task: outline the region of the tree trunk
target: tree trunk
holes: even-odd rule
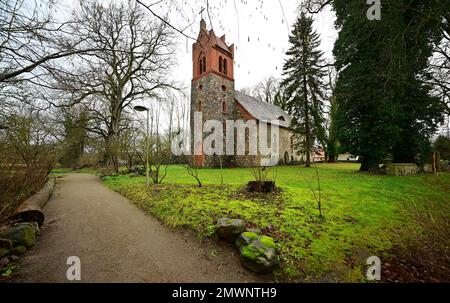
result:
[[[305,167],[310,167],[311,165],[311,135],[310,128],[309,113],[309,109],[308,107],[306,93],[305,95],[305,121],[305,129],[306,137],[305,135],[306,155],[306,162]]]
[[[336,157],[335,155],[330,153],[329,155],[328,153],[328,158],[327,162],[330,163],[335,163],[336,161]]]
[[[121,117],[121,108],[120,106],[121,102],[119,102],[120,98],[121,92],[118,93],[119,96],[114,100],[112,100],[111,109],[111,118],[108,133],[109,134],[107,139],[105,152],[106,156],[106,161],[105,165],[110,168],[115,172],[118,173],[119,169],[118,156],[118,146],[119,140],[118,136],[120,128],[119,124]]]
[[[116,140],[115,136],[112,134],[105,139],[105,150],[103,156],[102,165],[105,167],[110,169],[115,172],[118,172],[118,162],[116,146]]]
[[[133,155],[128,155],[128,168],[130,171],[133,167],[134,162],[133,159]]]
[[[304,100],[305,112],[305,130],[306,136],[305,134],[306,155],[306,162],[305,167],[310,167],[311,165],[311,157],[310,153],[311,139],[310,128],[309,113],[308,94],[307,79],[307,78],[304,74],[303,79]],[[305,63],[304,61],[305,65],[306,67],[306,61]]]
[[[379,165],[377,161],[368,156],[364,156],[366,157],[362,157],[362,159],[360,169],[361,172],[367,171],[368,172],[379,173],[380,169],[379,170]]]

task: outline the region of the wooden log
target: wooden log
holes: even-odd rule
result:
[[[10,219],[17,222],[37,222],[40,228],[44,221],[45,217],[43,211],[44,208],[53,193],[53,189],[55,184],[55,178],[50,178],[43,187],[43,188],[31,197],[26,200],[22,203],[20,205]]]

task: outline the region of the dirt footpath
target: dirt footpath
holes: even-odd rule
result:
[[[98,177],[90,174],[71,174],[58,179],[55,191],[45,210],[46,219],[36,246],[21,259],[22,266],[15,280],[19,282],[67,282],[66,272],[69,267],[66,263],[69,256],[78,256],[81,261],[81,282],[268,282],[271,278],[254,274],[241,267],[236,251],[227,246],[207,241],[201,242],[190,234],[169,229],[154,218],[146,215],[125,198],[102,185]]]

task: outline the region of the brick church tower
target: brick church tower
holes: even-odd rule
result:
[[[194,112],[202,112],[203,123],[207,120],[214,120],[223,121],[224,125],[226,120],[234,120],[235,106],[234,75],[233,71],[234,45],[228,46],[225,40],[225,35],[219,38],[215,34],[213,30],[206,30],[206,22],[202,19],[200,23],[200,31],[197,40],[193,45],[193,77],[191,85],[191,106],[190,110],[191,138],[191,150],[193,155],[193,164],[198,167],[205,167],[219,166],[220,158],[216,156],[194,155],[195,148],[193,139],[194,135]],[[221,161],[223,165],[229,165],[230,160],[223,157]],[[204,139],[208,134],[203,134]]]

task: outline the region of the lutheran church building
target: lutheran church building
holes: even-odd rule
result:
[[[235,90],[234,67],[234,45],[227,45],[224,34],[221,38],[216,36],[213,30],[206,30],[206,22],[202,19],[200,23],[200,30],[197,40],[193,45],[193,77],[191,85],[190,121],[191,133],[194,134],[194,112],[202,112],[203,123],[208,120],[214,120],[223,121],[224,125],[226,120],[255,120],[257,128],[262,121],[268,123],[268,135],[270,140],[270,131],[271,123],[276,123],[279,127],[278,150],[279,164],[285,164],[300,160],[301,156],[294,148],[292,132],[289,128],[291,117],[279,107],[254,98]],[[225,167],[246,167],[259,166],[261,162],[261,156],[247,155],[221,156],[193,155],[193,165],[199,167],[217,167],[221,165]],[[191,151],[195,151],[193,135],[191,135]],[[248,150],[248,133],[245,133],[246,146]],[[204,138],[208,134],[203,134]]]

